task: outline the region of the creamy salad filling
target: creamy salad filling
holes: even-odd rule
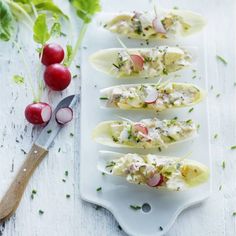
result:
[[[191,29],[191,25],[184,21],[183,17],[180,16],[174,13],[174,11],[168,12],[164,12],[156,16],[155,14],[148,12],[138,12],[134,11],[133,13],[121,14],[117,16],[113,19],[105,24],[104,27],[112,32],[120,34],[124,34],[136,38],[141,38],[145,39],[160,38],[167,39],[171,35],[176,35],[180,27],[182,31],[188,31]]]
[[[105,89],[102,95],[101,99],[106,101],[106,107],[114,107],[124,109],[140,109],[142,108],[153,109],[157,111],[162,111],[166,109],[185,106],[189,106],[201,99],[201,92],[199,88],[194,85],[185,84],[177,83],[169,83],[164,85],[154,84],[144,84],[128,86],[126,85],[113,87],[110,89]]]
[[[196,126],[191,120],[183,121],[179,121],[175,119],[171,120],[159,120],[156,118],[151,119],[144,119],[139,122],[125,121],[119,121],[111,123],[110,128],[111,135],[114,142],[120,144],[124,144],[130,146],[140,146],[144,148],[162,147],[166,147],[170,144],[180,141],[184,140],[193,136],[196,132]]]
[[[161,157],[156,155],[150,154],[141,156],[137,154],[129,154],[131,153],[125,155],[118,159],[107,162],[106,169],[111,175],[120,176],[126,177],[126,180],[131,183],[148,185],[148,186],[156,188],[165,188],[178,191],[186,189],[188,187],[195,186],[206,181],[208,178],[208,168],[199,163],[189,160],[187,161],[184,159],[179,158],[175,158]]]
[[[112,65],[112,72],[121,76],[132,76],[137,75],[145,77],[154,77],[158,75],[165,75],[171,72],[174,72],[180,70],[189,65],[191,60],[191,56],[186,52],[182,49],[175,47],[165,47],[161,46],[163,47],[150,48],[147,50],[131,50],[121,49],[118,53],[116,57],[116,61]]]

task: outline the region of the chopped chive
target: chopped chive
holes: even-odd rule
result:
[[[160,231],[163,231],[163,227],[161,225],[159,228]]]
[[[236,145],[232,146],[229,148],[232,150],[236,149]]]
[[[36,194],[38,192],[36,190],[32,190],[32,194]]]
[[[219,186],[219,191],[223,190],[222,189],[222,185]]]
[[[98,192],[102,190],[102,187],[99,187],[95,190]]]
[[[188,112],[191,113],[194,109],[195,108],[190,108]]]
[[[80,69],[80,65],[76,65],[76,68]]]
[[[73,75],[72,79],[73,78],[77,78],[78,75]]]
[[[233,85],[236,87],[236,83],[235,81]]]
[[[219,92],[216,96],[217,98],[220,97],[220,93]]]
[[[229,64],[227,62],[222,56],[216,55],[217,60],[221,61],[224,65],[225,65]]]
[[[58,152],[62,151],[61,150],[61,148],[58,148]]]
[[[236,216],[236,212],[233,212],[232,215],[235,216]]]
[[[119,224],[118,226],[118,229],[121,230],[122,230],[122,228]]]
[[[105,174],[103,171],[102,173],[103,177]]]
[[[130,208],[134,210],[140,210],[142,208],[140,206],[136,205],[130,205]]]
[[[101,97],[98,99],[103,100],[108,100],[108,97]]]
[[[48,130],[47,132],[49,135],[52,131],[53,130]]]
[[[72,133],[70,133],[70,136],[73,137],[75,135]]]
[[[213,86],[212,84],[210,88],[212,91],[214,87]]]
[[[70,198],[70,194],[66,194],[66,198]]]
[[[64,175],[65,173],[65,176],[68,176],[69,172],[67,171],[65,171]]]
[[[218,138],[218,134],[215,134],[214,137],[214,139],[217,139]]]
[[[222,168],[225,169],[225,161],[223,161],[222,164]]]
[[[44,211],[40,209],[39,212],[40,215],[44,214]]]
[[[66,180],[64,179],[62,179],[62,182],[66,182]]]

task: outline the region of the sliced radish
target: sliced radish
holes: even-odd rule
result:
[[[49,104],[40,102],[36,103],[33,103],[28,105],[25,110],[25,116],[28,122],[29,122],[32,124],[43,124],[47,123],[50,119],[52,114],[52,110]]]
[[[150,88],[146,90],[147,94],[144,101],[146,102],[144,103],[150,104],[155,103],[158,97],[158,93],[156,89],[154,87],[150,87]]]
[[[153,21],[152,20],[152,25],[155,31],[158,33],[166,34],[167,32],[164,27],[161,21],[158,17],[155,17]]]
[[[138,55],[130,55],[130,57],[133,63],[134,69],[135,71],[139,71],[143,70],[144,62],[144,58],[142,56]]]
[[[56,118],[56,120],[58,123],[63,125],[69,122],[73,119],[73,110],[71,108],[67,107],[66,108],[62,108],[57,111],[55,116]]]
[[[155,173],[153,176],[148,179],[147,184],[148,186],[153,187],[158,186],[162,183],[163,179],[162,175],[158,173]]]
[[[140,132],[145,135],[148,135],[148,131],[147,127],[146,127],[142,124],[138,123],[134,125],[135,131],[136,129],[139,133]]]

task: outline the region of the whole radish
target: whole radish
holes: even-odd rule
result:
[[[62,62],[64,58],[64,51],[62,47],[58,44],[52,43],[45,45],[43,49],[43,52],[41,61],[45,66],[49,66],[49,65]]]
[[[68,87],[69,83],[70,85],[71,78],[71,74],[68,68],[63,65],[59,64],[53,64],[47,67],[46,68],[44,74],[44,80],[47,86],[53,90],[57,91],[61,91]]]
[[[49,104],[41,102],[36,102],[38,103],[33,103],[28,105],[25,109],[25,116],[28,122],[29,122],[32,124],[43,124],[47,123],[50,119],[52,114],[52,110]]]

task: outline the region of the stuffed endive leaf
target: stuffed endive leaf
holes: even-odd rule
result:
[[[128,48],[130,49],[122,48],[113,48],[101,50],[95,53],[90,57],[90,61],[94,68],[97,70],[118,78],[122,77],[125,78],[151,78],[159,76],[168,74],[185,68],[189,66],[192,60],[192,58],[188,52],[183,49],[178,47],[160,46],[161,47],[149,48]]]
[[[107,14],[104,18],[108,18],[104,24],[104,28],[112,32],[132,38],[139,39],[149,40],[150,39],[156,39],[154,40],[163,39],[174,38],[178,36],[187,36],[199,31],[204,27],[205,23],[204,18],[200,15],[196,13],[189,11],[169,9],[170,10],[158,9],[155,15],[155,11],[149,12],[136,12],[138,11],[119,13]]]
[[[92,136],[95,141],[104,145],[115,147],[145,148],[166,148],[172,144],[181,142],[186,141],[196,136],[197,132],[197,127],[192,120],[183,121],[179,121],[175,119],[171,120],[160,120],[156,118],[151,119],[144,119],[138,122],[134,122],[126,119],[122,120],[114,121],[108,121],[102,122],[95,127]]]
[[[204,183],[208,180],[209,176],[209,171],[208,167],[196,161],[182,158],[161,156],[152,154],[142,155],[131,153],[126,154],[106,151],[101,151],[100,156],[98,162],[98,168],[100,171],[109,175],[125,177],[128,182],[135,184],[147,185],[148,186],[157,189],[163,189],[175,191],[179,191],[194,187]]]
[[[120,85],[103,89],[100,91],[101,95],[100,99],[103,103],[105,107],[114,108],[124,109],[128,110],[135,109],[146,109],[158,111],[162,111],[167,109],[183,107],[190,106],[194,105],[198,103],[202,100],[204,92],[199,88],[193,84],[183,83],[173,83],[153,84],[149,84],[128,84]]]

